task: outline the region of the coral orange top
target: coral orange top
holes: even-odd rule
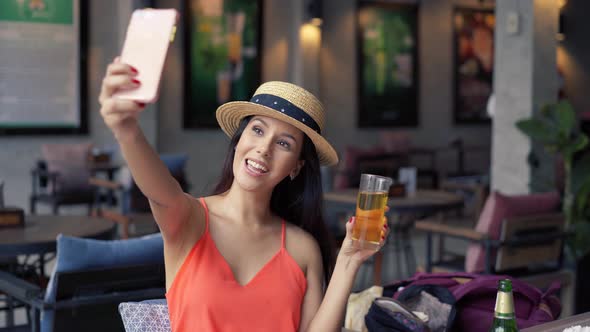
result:
[[[285,221],[282,222],[282,241],[280,249],[247,284],[241,285],[237,282],[230,267],[217,248],[209,232],[209,213],[205,202],[202,197],[200,200],[206,212],[206,231],[193,247],[177,273],[166,295],[169,309],[172,331],[176,332],[193,331],[282,331],[280,332],[297,331],[300,323],[301,307],[306,290],[307,282],[302,270],[285,248]]]

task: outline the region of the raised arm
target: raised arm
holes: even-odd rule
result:
[[[118,90],[131,89],[137,88],[141,83],[135,78],[137,73],[134,68],[115,59],[108,67],[102,86],[99,99],[101,106],[101,114],[105,123],[113,133],[118,143],[135,182],[145,196],[149,199],[153,214],[165,238],[173,241],[178,234],[182,234],[191,213],[191,203],[156,152],[147,141],[138,123],[138,116],[145,109],[145,104],[129,100],[122,100],[113,98],[113,94]]]
[[[299,331],[306,332],[340,332],[343,326],[345,312],[348,299],[357,273],[363,262],[377,252],[374,250],[360,250],[354,247],[352,237],[352,228],[354,224],[354,218],[352,218],[346,225],[346,236],[341,247],[332,276],[322,301],[321,298],[321,285],[322,275],[321,258],[319,258],[319,246],[316,250],[316,259],[311,259],[307,277],[308,281],[308,290],[305,297],[302,309],[302,318]],[[382,239],[380,245],[381,248],[387,235],[387,226],[385,226],[382,233]]]

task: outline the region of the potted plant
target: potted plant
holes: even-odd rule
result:
[[[581,132],[574,109],[568,101],[560,101],[556,103],[550,103],[543,106],[540,112],[531,118],[519,120],[516,124],[517,128],[533,140],[540,142],[549,153],[553,153],[563,161],[564,177],[564,186],[562,194],[562,210],[565,217],[566,229],[571,231],[573,235],[567,241],[570,256],[576,263],[577,280],[590,280],[590,154],[586,149],[589,143],[587,135]],[[581,291],[580,287],[587,287],[578,282],[577,296],[583,300],[590,298],[589,289]],[[590,310],[587,304],[582,304],[577,300],[576,307],[578,312]]]

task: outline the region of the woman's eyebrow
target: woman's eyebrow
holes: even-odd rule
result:
[[[297,142],[294,136],[290,134],[286,133],[282,133],[281,136],[288,138],[294,141],[295,142]]]
[[[257,121],[264,125],[264,126],[268,127],[268,124],[266,122],[259,118],[255,118],[254,120],[253,118],[253,121]]]

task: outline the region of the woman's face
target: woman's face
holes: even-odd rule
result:
[[[304,163],[300,158],[303,142],[303,132],[290,124],[273,118],[261,116],[255,116],[249,122],[236,146],[233,167],[235,181],[244,189],[250,191],[271,190],[286,177],[292,174],[298,174]]]

